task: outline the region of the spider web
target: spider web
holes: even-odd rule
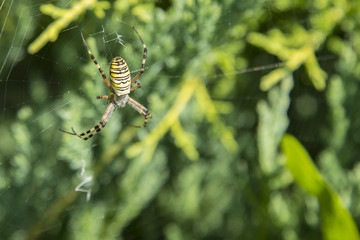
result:
[[[0,72],[0,115],[1,125],[10,124],[17,114],[19,109],[26,105],[36,110],[36,106],[40,100],[32,98],[30,90],[31,81],[30,78],[34,75],[44,80],[45,84],[49,91],[46,95],[46,101],[49,106],[55,105],[54,102],[59,101],[71,91],[69,83],[77,85],[78,90],[78,94],[82,95],[82,85],[81,80],[76,80],[72,79],[72,75],[77,71],[78,64],[87,64],[91,61],[81,41],[80,32],[84,26],[75,22],[60,32],[59,39],[54,43],[50,42],[38,52],[32,55],[26,52],[27,47],[34,38],[29,33],[34,28],[39,28],[45,30],[49,22],[43,22],[43,14],[39,11],[39,7],[44,4],[56,2],[54,1],[43,1],[39,0],[34,3],[28,4],[19,3],[13,0],[3,0],[0,6],[2,22],[0,36],[0,40],[2,44]],[[120,32],[108,30],[106,25],[98,25],[98,31],[84,33],[88,37],[92,37],[97,39],[97,44],[102,44],[106,51],[102,53],[107,61],[101,61],[101,65],[104,71],[107,72],[109,60],[120,53],[127,55],[126,44],[137,40],[135,35],[124,37],[126,35]],[[284,65],[280,62],[277,62],[238,70],[233,72],[217,74],[213,74],[211,78],[217,79],[227,75],[237,75],[274,69]],[[69,46],[75,42],[82,47],[82,55],[72,57],[57,56],[48,51],[56,44],[65,50]],[[60,105],[56,106],[32,120],[35,122],[61,108],[65,107],[70,102],[64,102]],[[140,60],[133,60],[130,64],[131,73],[136,74],[140,69]],[[131,24],[116,18],[121,29],[127,28],[126,33],[131,33]],[[17,4],[22,5],[18,19],[14,22],[11,16],[15,15],[14,8]],[[38,134],[45,134],[49,128],[55,128],[55,122],[53,122],[42,128]],[[94,64],[92,71],[94,78],[101,78]],[[181,75],[174,74],[167,77],[170,79],[181,79]],[[141,45],[139,42],[137,47],[139,51],[136,57],[141,59]],[[152,44],[151,51],[155,51],[161,46]],[[146,70],[152,67],[156,62],[151,63],[147,62],[146,66]],[[77,34],[79,38],[68,38],[69,35],[75,35]],[[67,7],[72,1],[63,4],[63,7]],[[8,27],[9,24],[13,25],[13,29]],[[151,85],[145,88],[154,89]],[[6,29],[11,29],[11,32],[7,32]],[[35,135],[33,140],[36,140],[37,135]],[[98,61],[101,58],[96,56]],[[137,94],[141,97],[142,93]],[[61,71],[61,77],[58,76]],[[9,157],[4,154],[3,157]],[[26,20],[30,17],[30,21]]]
[[[107,89],[98,71],[88,55],[80,36],[82,30],[86,40],[92,38],[89,44],[98,48],[95,56],[106,74],[108,70],[108,64],[113,57],[120,55],[128,61],[132,74],[136,74],[140,70],[142,55],[142,47],[131,27],[132,23],[115,18],[118,27],[115,31],[110,26],[98,24],[92,32],[85,32],[88,27],[83,19],[77,20],[61,31],[57,41],[48,43],[38,52],[32,55],[26,52],[28,46],[34,39],[34,28],[43,30],[47,28],[52,19],[48,19],[40,12],[39,7],[44,4],[57,2],[40,0],[30,3],[12,0],[2,0],[0,7],[0,112],[0,134],[10,141],[5,144],[0,144],[0,162],[1,174],[15,165],[19,170],[19,174],[26,174],[32,166],[27,166],[27,159],[22,153],[27,151],[31,153],[32,149],[24,149],[26,145],[18,145],[23,140],[21,134],[30,135],[30,142],[34,144],[41,141],[43,135],[53,135],[55,129],[60,128],[63,121],[59,119],[59,113],[75,102],[88,100],[85,90],[86,75],[83,79],[78,78],[81,65],[89,65],[88,71],[90,76],[99,82],[95,94],[99,95],[108,94]],[[102,149],[96,143],[86,143],[82,149],[75,153],[73,161],[69,162],[62,162],[61,156],[54,154],[53,159],[41,159],[41,161],[58,161],[57,165],[63,172],[66,168],[73,179],[67,186],[69,191],[77,191],[84,194],[78,202],[65,211],[70,212],[75,208],[86,208],[87,201],[93,201],[91,194],[94,190],[94,186],[99,179],[94,179],[92,167],[94,163],[88,163],[84,160],[91,150],[96,153]],[[1,184],[0,205],[4,206],[0,212],[0,216],[8,217],[8,211],[11,211],[12,219],[2,219],[2,223],[6,222],[3,228],[17,229],[14,226],[22,215],[32,214],[33,202],[49,197],[51,193],[36,195],[37,191],[28,191],[26,199],[18,199],[13,204],[11,197],[15,196],[17,191],[22,191],[22,187],[31,185],[24,184],[25,180],[18,176],[17,182],[5,182]],[[284,66],[279,60],[267,55],[260,62],[264,63],[225,73],[215,70],[211,77],[217,81],[225,76],[244,76],[248,79],[258,79],[271,70]],[[86,124],[76,123],[80,118],[68,116],[68,124],[74,124],[80,128],[79,132],[89,129],[98,122],[106,107],[106,103],[100,102],[92,109],[82,109]],[[151,61],[151,54],[155,54],[162,47],[161,43],[147,43],[143,36],[149,52],[149,58],[146,64],[145,75],[153,69],[157,68],[159,62]],[[125,124],[138,116],[130,110],[115,111],[112,121]],[[134,93],[135,98],[146,99],[144,95],[149,92],[159,90],[152,85],[142,81],[142,89]],[[258,101],[261,96],[248,92],[243,98],[246,104]],[[55,189],[57,181],[62,181],[55,172],[52,176],[43,176],[42,181],[50,181]],[[334,56],[326,55],[319,58],[323,65],[334,62]],[[183,76],[178,73],[172,73],[167,76],[170,81],[180,81]],[[20,123],[16,125],[15,121],[26,122],[29,128],[36,128],[36,132],[26,132]],[[45,148],[54,153],[58,147],[56,142],[50,142]],[[141,221],[139,225],[159,220],[155,217]],[[225,20],[219,24],[225,27],[233,25],[231,21]],[[21,235],[29,229],[20,229],[11,236]],[[82,100],[68,98],[74,91]],[[53,48],[59,48],[63,49],[64,54],[57,55]],[[106,129],[116,129],[116,123],[110,122]],[[87,112],[95,112],[96,119],[89,118]],[[18,209],[14,208],[14,204],[24,204],[27,206]],[[138,232],[126,233],[137,239]],[[72,1],[62,3],[63,8],[71,5]],[[63,134],[59,132],[52,138],[61,138]],[[93,221],[105,221],[106,215]],[[111,135],[112,130],[107,130],[103,135]],[[154,125],[160,121],[155,117],[152,121]],[[113,212],[120,211],[114,203]],[[79,51],[66,55],[77,47]],[[309,116],[318,109],[310,109]],[[49,228],[58,229],[62,226],[56,225]],[[24,222],[21,226],[31,226]],[[311,97],[303,101],[312,101]],[[228,12],[234,16],[238,13]],[[177,37],[181,37],[181,33],[177,33]],[[138,53],[132,52],[133,47]],[[42,169],[32,169],[37,172]],[[16,136],[16,142],[12,136]],[[45,169],[48,163],[44,163]]]
[[[0,7],[0,15],[1,19],[0,34],[0,126],[3,139],[14,140],[10,136],[23,129],[15,129],[19,126],[11,126],[15,118],[22,117],[34,113],[30,120],[30,127],[38,127],[40,122],[57,111],[67,106],[72,101],[62,101],[61,99],[72,91],[69,86],[74,83],[73,75],[77,70],[77,65],[92,62],[82,44],[80,36],[81,27],[76,21],[60,32],[58,41],[54,43],[49,43],[37,53],[30,55],[26,52],[27,47],[33,39],[31,32],[35,27],[45,30],[50,21],[44,21],[43,15],[39,10],[39,6],[56,1],[34,1],[30,4],[12,0],[2,0]],[[34,192],[26,194],[27,198],[16,201],[17,204],[26,206],[21,210],[14,207],[12,198],[5,197],[9,195],[14,195],[22,183],[8,182],[2,182],[0,200],[2,207],[3,216],[7,215],[7,209],[12,209],[12,217],[0,221],[7,222],[3,227],[13,229],[13,237],[21,234],[21,230],[30,230],[15,227],[22,215],[31,213],[32,202],[36,201],[37,196]],[[83,203],[91,199],[91,186],[87,186],[93,179],[91,171],[87,172],[87,163],[80,157],[74,158],[75,166],[71,166],[75,171],[76,180],[73,185],[69,187],[70,191],[84,193]],[[88,37],[96,38],[98,43],[107,46],[105,55],[112,57],[118,55],[111,50],[114,45],[118,45],[118,49],[126,44],[122,35],[117,32],[108,31],[105,26],[99,25],[97,32],[83,33]],[[3,174],[8,165],[27,164],[18,162],[15,157],[25,149],[14,142],[8,142],[13,146],[9,149],[3,144],[0,151],[0,164]],[[82,46],[83,54],[72,59],[62,56],[54,55],[50,50],[55,45],[65,49],[75,41]],[[58,127],[58,120],[54,119],[53,121],[46,123],[34,134],[30,136],[31,142],[38,142],[41,135],[52,134],[48,131]],[[92,73],[94,77],[102,80],[94,64]],[[77,84],[79,96],[83,94],[80,80]],[[47,110],[40,112],[39,104],[47,104]],[[107,62],[100,62],[106,72],[108,67]],[[76,31],[77,39],[67,37]],[[45,88],[49,91],[36,94],[36,91]],[[10,237],[2,232],[1,239]],[[53,149],[54,145],[49,144],[46,148]],[[42,79],[34,85],[33,80]],[[56,157],[52,161],[59,161],[60,159]],[[62,6],[67,7],[71,1]],[[104,94],[100,90],[97,95]],[[20,7],[20,14],[16,13]],[[97,148],[95,144],[90,148]],[[52,180],[56,184],[56,178]],[[59,133],[57,137],[62,137]],[[113,211],[118,211],[115,207]],[[43,101],[46,96],[46,102]]]

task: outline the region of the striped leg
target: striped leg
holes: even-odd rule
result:
[[[81,34],[82,39],[88,51],[88,53],[90,56],[92,60],[95,64],[102,76],[105,82],[105,83],[111,92],[115,92],[114,91],[111,87],[109,82],[105,74],[96,60],[94,56],[91,52],[83,36],[82,32],[80,32]]]
[[[142,43],[144,50],[143,58],[142,61],[142,65],[140,70],[136,76],[131,80],[131,84],[132,83],[136,82],[138,78],[142,75],[145,70],[145,66],[147,53],[147,49],[145,44],[135,27],[133,25],[133,28],[137,34],[139,38]],[[141,87],[135,87],[136,89],[142,87],[140,86]],[[141,85],[138,83],[137,83],[137,86]]]
[[[142,126],[138,126],[132,125],[131,126],[139,128],[143,128],[147,126],[148,118],[152,118],[151,114],[150,113],[147,108],[142,105],[133,99],[129,97],[128,98],[128,104],[142,115],[144,116],[144,124]]]
[[[64,130],[60,129],[59,130],[65,133],[77,136],[82,139],[84,140],[88,140],[89,139],[99,132],[105,127],[112,115],[115,110],[115,103],[111,101],[102,117],[102,118],[98,124],[89,130],[80,134],[76,133],[74,129],[72,127],[72,133]]]

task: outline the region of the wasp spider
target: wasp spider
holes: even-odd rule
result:
[[[109,104],[99,123],[88,131],[78,134],[72,127],[72,132],[70,132],[60,129],[59,130],[65,133],[77,136],[84,140],[88,140],[104,128],[110,119],[117,106],[122,109],[127,104],[144,116],[144,122],[142,126],[134,126],[137,127],[146,127],[148,119],[152,117],[148,109],[127,95],[132,91],[133,91],[141,87],[141,84],[137,81],[145,70],[145,65],[147,53],[147,48],[141,37],[134,26],[133,27],[143,45],[144,51],[141,68],[135,77],[131,79],[129,67],[122,57],[117,57],[113,58],[110,64],[110,82],[91,52],[81,32],[81,36],[84,43],[92,60],[95,64],[102,76],[108,88],[114,94],[108,95],[97,96],[97,99],[108,99]],[[131,87],[132,83],[136,86]]]

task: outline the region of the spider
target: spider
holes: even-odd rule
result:
[[[147,53],[147,49],[145,44],[135,27],[133,25],[133,28],[138,36],[143,46],[144,50],[141,69],[134,78],[131,79],[129,67],[122,57],[117,57],[113,58],[110,64],[110,82],[91,52],[86,42],[82,33],[81,34],[82,39],[88,51],[88,53],[98,69],[108,88],[114,94],[97,96],[96,99],[108,99],[109,104],[99,123],[89,130],[80,134],[76,133],[74,129],[70,132],[60,129],[59,130],[65,133],[77,136],[84,140],[88,140],[103,129],[107,124],[116,108],[116,107],[123,108],[127,104],[144,116],[144,122],[142,126],[131,126],[142,128],[147,126],[148,118],[152,117],[148,109],[127,95],[132,91],[141,88],[141,84],[137,81],[145,70],[145,66]],[[137,85],[130,87],[133,83]]]

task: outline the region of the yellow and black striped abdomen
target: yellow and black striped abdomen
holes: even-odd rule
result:
[[[123,58],[119,57],[116,57],[111,61],[110,66],[110,83],[112,88],[115,92],[115,94],[119,96],[129,94],[130,92],[131,80],[130,71],[127,64]]]

